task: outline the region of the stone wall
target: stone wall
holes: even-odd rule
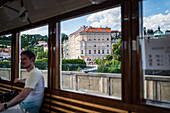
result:
[[[86,73],[82,72],[66,71],[62,71],[62,88],[76,91],[81,91],[85,93],[89,93],[98,94],[109,96],[121,97],[121,74],[107,73]],[[159,76],[149,75],[145,75],[144,94],[145,99],[147,99],[159,101],[170,102],[170,76]],[[2,79],[10,80],[11,69],[0,68],[0,77],[4,78]],[[47,88],[48,78],[47,80],[48,75],[46,74],[48,74],[47,70],[41,70],[43,74],[45,79],[45,84]],[[21,74],[24,79],[26,73],[28,73],[24,70],[21,70]]]

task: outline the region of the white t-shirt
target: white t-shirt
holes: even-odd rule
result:
[[[41,72],[36,68],[32,69],[27,75],[26,78],[25,87],[23,88],[30,88],[34,89],[32,91],[27,97],[24,101],[25,102],[32,100],[39,100],[43,98],[44,94],[44,78]]]
[[[29,95],[27,96],[25,100],[20,103],[20,107],[32,113],[38,113],[43,99],[44,93],[44,78],[41,72],[36,68],[32,69],[26,76],[26,80],[24,89],[25,88],[31,88],[33,89]]]

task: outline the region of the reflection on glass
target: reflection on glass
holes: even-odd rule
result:
[[[21,52],[25,50],[31,50],[36,54],[35,67],[37,68],[43,73],[45,81],[45,85],[47,88],[48,81],[47,77],[48,71],[47,73],[48,67],[48,35],[47,37],[48,31],[48,26],[45,26],[41,27],[33,29],[26,31],[21,32]],[[20,78],[25,78],[26,73],[27,73],[25,69],[21,69],[20,72]]]
[[[146,99],[146,103],[158,106],[161,106],[170,108],[170,56],[170,48],[169,44],[170,40],[170,30],[169,26],[170,10],[170,0],[147,0],[143,2],[144,13],[143,22],[144,29],[143,32],[144,36],[143,39],[140,39],[142,54],[142,62],[144,82],[144,98]]]
[[[62,54],[62,89],[67,89],[80,92],[81,93],[96,94],[104,96],[111,96],[121,100],[121,57],[121,48],[120,44],[121,40],[121,34],[120,36],[121,30],[121,11],[120,7],[115,8],[88,15],[73,19],[61,22]],[[108,20],[107,22],[104,20]]]
[[[10,82],[11,78],[11,41],[12,39],[11,34],[9,35],[0,36],[0,79],[7,80],[9,80]]]

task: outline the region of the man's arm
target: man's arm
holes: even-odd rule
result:
[[[26,78],[23,79],[15,78],[14,83],[20,82],[21,83],[25,83],[26,79]]]
[[[31,88],[24,88],[21,92],[21,93],[11,100],[12,101],[7,102],[7,108],[9,108],[23,101],[30,93],[33,89]],[[3,103],[0,107],[0,112],[4,110],[5,109],[3,105]]]

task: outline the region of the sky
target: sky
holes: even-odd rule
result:
[[[97,27],[108,27],[112,29],[110,30],[121,30],[121,8],[119,7],[115,8],[114,8],[99,12],[83,16],[61,22],[61,33],[64,33],[68,35],[74,32],[84,25],[88,26]],[[170,0],[144,0],[143,3],[143,26],[147,28],[145,29],[153,29],[154,31],[157,30],[158,26],[160,26],[161,30],[161,31],[165,32],[166,30],[170,30]],[[29,30],[21,33],[22,34],[35,34],[48,35],[47,28],[48,30],[48,26],[46,26],[44,27],[38,28],[33,30]]]

